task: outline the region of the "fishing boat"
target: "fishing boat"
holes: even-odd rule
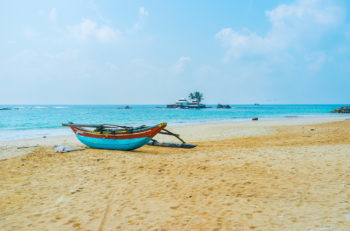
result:
[[[62,126],[67,126],[71,128],[75,134],[78,139],[84,144],[90,147],[95,148],[103,149],[122,150],[133,150],[139,148],[143,146],[152,140],[152,138],[165,128],[167,125],[167,123],[161,123],[157,125],[148,127],[143,125],[139,127],[131,127],[115,125],[106,124],[98,125],[90,125],[67,123],[69,124],[62,124]]]
[[[181,139],[179,134],[176,134],[166,129],[167,123],[161,123],[157,125],[153,126],[147,126],[143,125],[138,127],[133,127],[116,125],[108,124],[94,125],[74,124],[70,122],[66,124],[62,124],[62,126],[67,126],[71,128],[81,142],[86,145],[93,148],[105,149],[120,150],[133,150],[141,147],[145,145],[145,144],[153,146],[167,147],[182,148],[187,148],[187,149],[196,147],[198,145],[192,144],[188,144],[182,139]],[[177,143],[159,142],[152,138],[158,134],[172,136],[176,138],[181,141],[181,143]]]

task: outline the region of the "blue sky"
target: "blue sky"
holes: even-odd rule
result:
[[[203,92],[206,103],[248,104],[257,102],[269,104],[314,103],[350,103],[350,33],[349,2],[336,0],[254,1],[95,1],[10,1],[2,0],[0,4],[0,104],[167,104],[196,90]]]

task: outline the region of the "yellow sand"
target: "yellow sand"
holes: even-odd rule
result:
[[[289,125],[276,123],[230,124],[199,125],[174,129],[181,132],[199,145],[196,149],[177,149],[146,146],[131,152],[90,149],[67,153],[53,153],[53,147],[32,147],[29,154],[0,160],[0,230],[250,230],[350,230],[350,120],[329,123]],[[77,143],[72,136],[66,143]]]

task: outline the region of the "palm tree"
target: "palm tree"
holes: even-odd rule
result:
[[[204,99],[203,96],[203,94],[197,91],[192,93],[191,94],[190,92],[189,97],[191,100],[196,99],[198,102],[199,103]]]

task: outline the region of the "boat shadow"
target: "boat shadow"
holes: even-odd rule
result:
[[[140,155],[162,155],[181,154],[192,153],[198,150],[198,147],[190,149],[182,148],[166,147],[150,146],[146,145],[138,149],[130,150],[116,150],[100,149],[88,147],[84,150],[79,152],[83,152],[86,151],[95,153],[116,154]]]
[[[195,152],[197,148],[189,149],[182,148],[166,147],[165,147],[146,146],[136,150],[131,151],[131,152],[139,154],[154,155],[161,155],[178,154],[182,154],[191,153]]]

